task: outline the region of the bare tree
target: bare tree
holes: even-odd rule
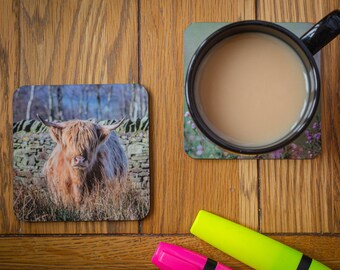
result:
[[[140,103],[139,118],[142,118],[143,114],[144,116],[146,112],[146,106],[144,98],[145,98],[144,95],[144,91],[141,91],[143,90],[139,87],[141,86],[137,87],[139,88],[139,97]]]
[[[31,86],[31,88],[29,100],[27,105],[26,116],[26,120],[29,120],[30,119],[31,109],[32,104],[34,97],[34,93],[35,89],[34,86]]]
[[[126,108],[126,98],[125,94],[126,96],[124,89],[125,91],[124,87],[121,87],[120,97],[120,101],[119,106],[121,114],[121,117],[127,116],[128,114],[127,109],[129,108]]]
[[[72,96],[70,99],[71,107],[70,111],[69,109],[70,112],[68,117],[72,119],[76,118],[75,117],[75,106],[74,102],[75,100]]]
[[[141,116],[142,109],[141,105],[142,107],[141,93],[139,92],[142,92],[140,87],[138,85],[134,84],[132,88],[133,88],[132,96],[130,106],[130,116],[132,119],[134,121]]]
[[[99,89],[100,90],[99,86],[96,87],[97,92],[96,90],[97,106],[97,120],[100,120],[102,115],[101,100],[100,93]]]
[[[51,121],[53,120],[54,113],[53,108],[53,97],[52,93],[51,86],[48,86],[48,120]]]
[[[62,90],[59,86],[57,89],[57,119],[59,120],[63,120],[62,102],[63,97]]]
[[[110,103],[112,95],[113,87],[114,86],[110,86],[109,91],[108,89],[108,94],[107,98],[108,104]]]
[[[85,87],[84,92],[86,98],[85,107],[85,119],[88,119],[89,109],[89,87]]]
[[[110,86],[110,88],[108,90],[107,100],[107,104],[105,112],[105,116],[103,116],[103,118],[108,119],[110,118],[110,105],[112,96],[113,86]],[[121,113],[121,105],[119,102],[119,110]]]
[[[86,88],[82,91],[81,97],[78,104],[78,118],[81,118],[82,116],[84,103],[84,99]]]

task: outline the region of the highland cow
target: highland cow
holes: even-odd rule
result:
[[[89,121],[75,120],[59,123],[54,123],[43,120],[38,114],[38,118],[49,128],[51,137],[57,144],[52,152],[43,169],[44,175],[46,176],[48,189],[52,196],[54,202],[58,204],[79,206],[83,200],[84,194],[90,194],[94,186],[111,183],[125,178],[127,174],[127,159],[119,140],[114,130],[122,124],[122,120],[110,126],[102,126]]]

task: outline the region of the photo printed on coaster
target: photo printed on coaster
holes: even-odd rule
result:
[[[13,168],[14,172],[13,187],[14,212],[19,219],[25,221],[80,221],[119,220],[140,220],[148,214],[150,207],[149,123],[148,110],[148,94],[143,86],[136,84],[113,84],[111,85],[89,85],[23,86],[16,90],[13,97]]]

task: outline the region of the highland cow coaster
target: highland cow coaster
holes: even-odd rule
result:
[[[146,216],[150,208],[149,126],[148,109],[148,95],[146,90],[138,84],[116,84],[112,85],[71,85],[49,86],[24,86],[16,90],[13,99],[13,163],[14,175],[13,184],[14,212],[19,219],[25,221],[87,221],[110,220],[140,220]]]

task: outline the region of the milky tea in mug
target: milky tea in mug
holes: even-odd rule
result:
[[[288,44],[271,35],[257,32],[247,32],[231,36],[221,41],[211,49],[200,64],[195,80],[196,93],[195,97],[197,106],[204,121],[212,131],[225,140],[237,145],[248,147],[266,146],[279,140],[288,134],[297,124],[307,104],[309,86],[305,67],[298,55]]]

